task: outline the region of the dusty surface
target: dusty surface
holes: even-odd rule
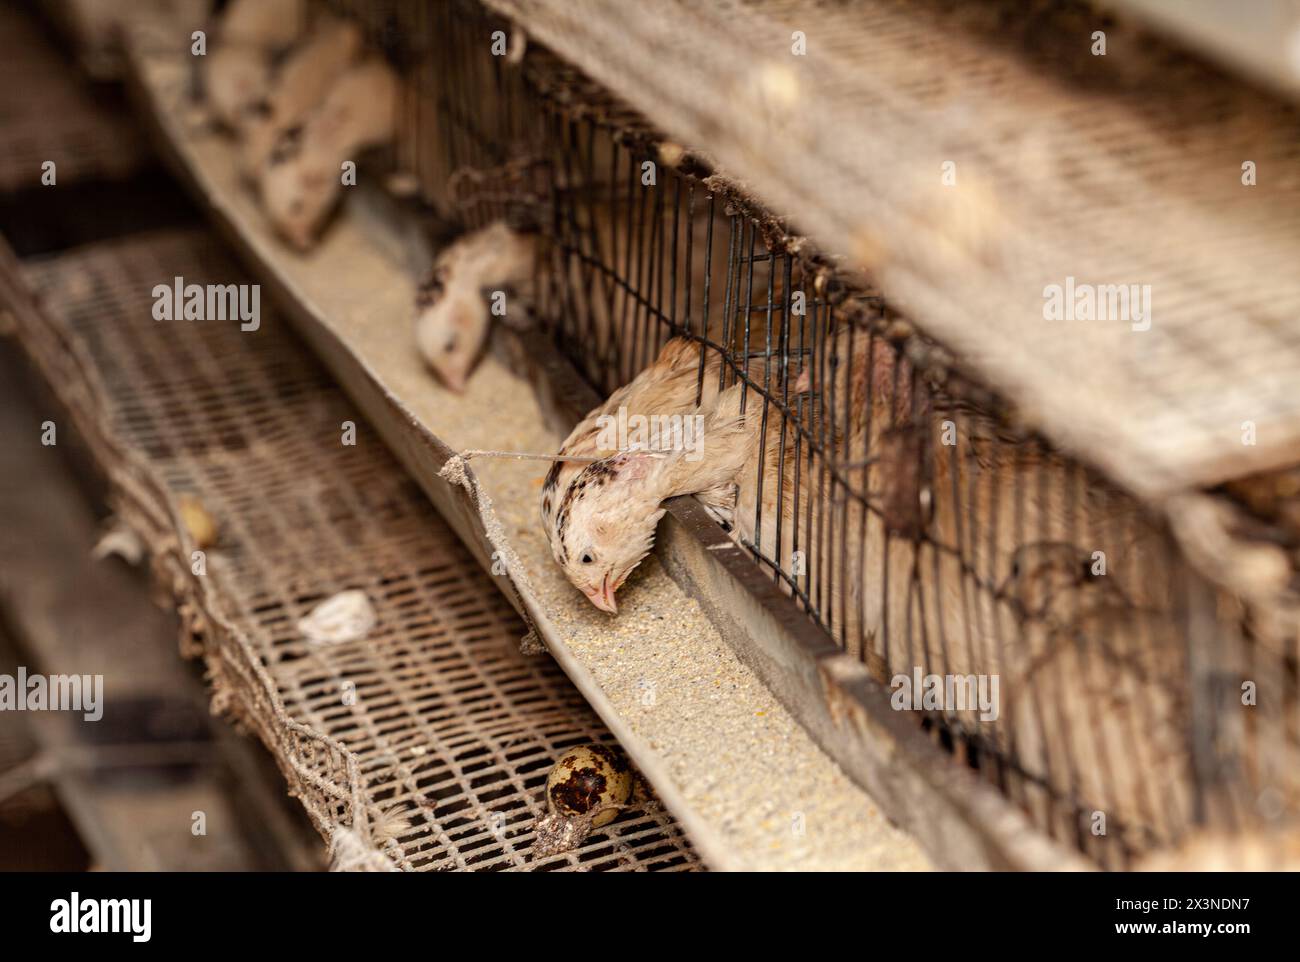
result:
[[[677,813],[716,868],[799,870],[928,869],[929,862],[914,839],[890,825],[877,806],[828,758],[714,630],[695,601],[672,582],[652,555],[620,592],[617,617],[597,611],[570,586],[551,559],[539,521],[537,504],[547,463],[477,459],[472,464],[526,573],[541,609],[558,634],[547,643],[567,649],[591,676],[573,679],[602,714],[615,712],[637,739],[625,747],[644,764],[643,751],[654,752],[675,784],[659,790],[690,808]],[[394,397],[453,449],[555,450],[561,438],[548,434],[530,388],[492,356],[488,356],[461,397],[445,392],[426,371],[416,352],[411,327],[414,282],[398,257],[380,255],[380,246],[347,216],[337,222],[311,256],[297,257],[273,239],[253,197],[238,184],[228,143],[206,129],[200,110],[181,103],[183,70],[161,54],[146,72],[189,163],[259,256],[272,261],[304,301],[317,311]]]

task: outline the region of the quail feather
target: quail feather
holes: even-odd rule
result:
[[[284,132],[300,123],[325,100],[331,85],[360,55],[363,39],[360,29],[353,23],[323,14],[305,38],[289,53],[282,66],[275,72],[260,110],[254,111],[244,130],[240,158],[241,170],[245,176],[255,181],[266,163],[277,141]]]
[[[457,393],[462,392],[486,345],[492,320],[492,300],[498,293],[504,297],[505,319],[518,326],[527,323],[527,308],[537,253],[537,233],[515,230],[498,220],[461,236],[441,251],[416,293],[415,339],[422,357],[443,384]]]
[[[388,143],[395,134],[397,79],[390,67],[379,57],[367,57],[343,73],[331,87],[323,102],[300,123],[283,131],[271,152],[260,178],[260,191],[266,212],[276,231],[301,252],[315,245],[317,235],[339,197],[344,162],[355,161],[363,150]]]

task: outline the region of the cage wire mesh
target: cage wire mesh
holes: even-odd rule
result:
[[[117,114],[103,110],[95,92],[68,70],[66,62],[42,36],[35,21],[18,5],[5,5],[0,8],[0,122],[5,126],[4,144],[0,154],[0,193],[40,187],[50,162],[56,185],[81,180],[112,180],[126,178],[145,165],[148,155],[143,140],[133,126],[122,122]]]
[[[336,845],[360,832],[365,846],[407,870],[693,870],[701,865],[671,816],[654,803],[627,812],[571,852],[533,860],[534,822],[547,810],[542,788],[551,767],[569,747],[613,739],[553,661],[519,654],[523,624],[487,576],[309,353],[265,307],[256,334],[241,333],[236,322],[185,322],[184,337],[169,333],[151,317],[153,286],[181,276],[189,283],[237,283],[241,275],[213,239],[182,229],[98,244],[27,263],[26,275],[53,318],[48,329],[24,330],[24,338],[119,488],[118,511],[149,536],[161,581],[181,598],[185,642],[205,658],[214,686],[214,704],[256,732],[271,749],[315,824]],[[376,612],[376,626],[360,640],[332,645],[310,642],[297,623],[320,603],[344,590],[363,590]],[[169,508],[184,494],[195,498],[218,524],[219,540],[206,550],[206,572],[194,577],[189,544],[177,543]],[[356,445],[339,443],[347,423],[358,424]]]
[[[1258,469],[1286,467],[1296,448],[1294,308],[1300,297],[1291,263],[1299,260],[1300,182],[1289,176],[1299,151],[1294,108],[1205,64],[1080,0],[718,0],[710,5],[668,0],[652,6],[611,5],[595,0],[483,0],[488,7],[517,16],[529,31],[652,117],[669,133],[700,146],[823,243],[888,279],[889,295],[915,305],[931,333],[1030,411],[1034,422],[1138,493],[1156,498]],[[1087,275],[1148,280],[1167,310],[1136,342],[1124,325],[1078,325],[1066,335],[1042,316],[1045,280]],[[1262,190],[1241,190],[1256,163],[1286,172]],[[1094,56],[1091,33],[1104,25],[1110,55]],[[1248,418],[1262,428],[1253,444],[1242,444],[1239,425]],[[962,170],[960,183],[932,176],[950,159]],[[790,57],[794,30],[811,39],[805,56]],[[1233,317],[1233,338],[1220,338],[1225,309]]]
[[[605,395],[646,367],[671,337],[686,337],[699,346],[698,389],[742,383],[746,407],[761,409],[760,461],[740,482],[733,536],[835,642],[887,683],[896,675],[998,676],[1001,712],[995,721],[947,702],[919,713],[936,740],[1030,814],[1039,827],[1109,867],[1126,867],[1146,851],[1181,842],[1198,826],[1241,828],[1296,812],[1300,705],[1295,631],[1260,632],[1261,614],[1204,582],[1180,555],[1161,521],[1117,487],[1017,425],[1014,411],[893,310],[878,290],[850,275],[754,200],[567,65],[471,0],[438,3],[333,1],[334,11],[362,18],[404,69],[403,116],[396,153],[428,200],[473,228],[499,218],[540,227],[548,242],[539,266],[538,313],[564,354]],[[1243,712],[1242,684],[1249,681],[1258,698]]]

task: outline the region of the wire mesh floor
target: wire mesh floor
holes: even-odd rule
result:
[[[55,163],[56,184],[95,179],[113,180],[129,176],[144,164],[148,155],[140,134],[117,113],[105,110],[82,80],[43,38],[36,24],[14,5],[0,6],[0,124],[5,130],[4,149],[0,151],[0,193],[42,185],[43,163]]]
[[[171,506],[181,494],[196,497],[220,527],[218,541],[206,552],[207,576],[190,578],[190,545],[182,538],[183,572],[171,576],[214,679],[214,705],[258,731],[322,833],[360,823],[391,860],[404,869],[690,870],[702,867],[670,815],[663,810],[631,811],[576,850],[532,864],[533,825],[545,808],[541,790],[552,763],[570,746],[612,738],[553,661],[519,654],[523,625],[486,575],[279,317],[264,309],[257,333],[240,333],[238,321],[154,321],[152,287],[173,282],[232,284],[246,281],[216,243],[200,232],[172,231],[87,247],[28,264],[28,278],[59,330],[25,340],[129,501],[140,474],[158,479]],[[361,641],[322,647],[304,640],[296,623],[324,599],[350,588],[364,591],[377,613],[377,626]],[[349,422],[356,423],[356,444],[342,443]]]

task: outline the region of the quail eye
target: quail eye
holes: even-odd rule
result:
[[[453,352],[457,346],[457,337],[454,335],[448,338],[444,344],[444,350],[447,354]]]
[[[594,559],[590,553],[584,553],[580,559],[581,563],[585,564],[589,564],[593,563]]]

